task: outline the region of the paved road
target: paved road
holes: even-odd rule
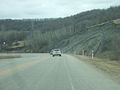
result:
[[[61,57],[53,57],[48,54],[22,54],[23,58],[16,59],[12,59],[0,60],[0,90],[120,90],[120,85],[117,84],[111,80],[105,75],[96,69],[73,57],[68,55],[64,55]]]

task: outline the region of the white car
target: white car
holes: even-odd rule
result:
[[[53,49],[52,52],[51,52],[53,57],[56,56],[61,56],[61,50],[59,49]]]

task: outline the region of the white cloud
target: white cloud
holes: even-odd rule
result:
[[[108,8],[109,6],[118,5],[120,4],[120,0],[0,0],[0,18],[44,18],[63,17],[71,15],[82,12],[83,11],[94,9],[101,8]]]

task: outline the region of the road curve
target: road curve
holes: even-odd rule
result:
[[[53,57],[48,54],[32,54],[26,55],[28,54],[22,54],[23,57],[18,59],[12,59],[4,60],[0,60],[0,90],[120,90],[120,85],[119,85],[111,80],[105,75],[96,69],[79,60],[78,60],[72,56],[68,55],[62,55],[62,57]]]

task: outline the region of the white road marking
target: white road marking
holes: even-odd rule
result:
[[[69,71],[65,64],[65,60],[64,63],[64,65],[66,69],[66,70],[69,80],[72,90],[75,90],[74,86],[72,82],[72,79],[69,73],[67,72]]]

